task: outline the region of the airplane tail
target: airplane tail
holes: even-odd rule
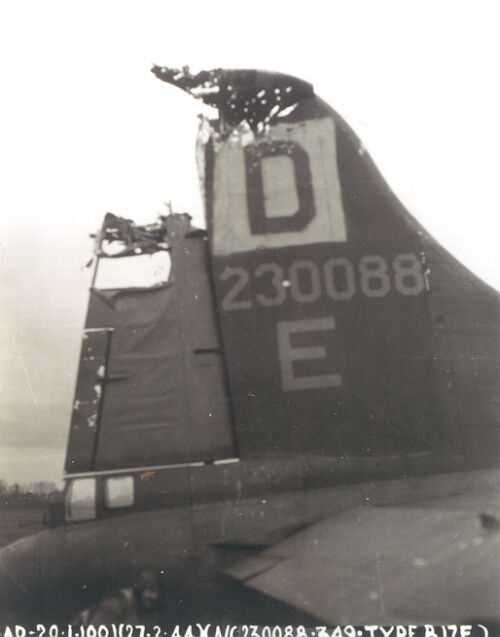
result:
[[[106,219],[101,237],[98,273],[92,289],[65,470],[69,472],[206,461],[238,456],[243,459],[304,454],[380,460],[387,456],[413,457],[445,471],[496,465],[500,456],[499,338],[500,296],[460,265],[414,220],[391,191],[355,134],[340,116],[315,95],[311,85],[286,75],[256,71],[205,71],[193,77],[188,71],[154,67],[155,75],[218,108],[219,119],[201,122],[198,153],[209,235],[191,227],[186,216],[173,215],[145,228],[112,216]]]
[[[239,448],[242,456],[305,453],[345,456],[425,455],[441,457],[443,469],[497,464],[500,450],[499,339],[500,296],[460,265],[413,219],[388,186],[356,135],[341,117],[316,95],[310,85],[289,76],[255,71],[212,71],[211,79],[203,83],[219,87],[215,100],[209,92],[200,97],[219,108],[219,120],[202,124],[200,143],[213,275]]]

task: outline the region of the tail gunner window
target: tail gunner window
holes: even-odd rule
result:
[[[73,522],[94,519],[96,516],[96,482],[94,478],[84,478],[71,480],[66,496],[65,516],[67,521]]]
[[[106,507],[112,509],[132,506],[134,503],[134,483],[133,476],[122,476],[120,477],[114,477],[106,479],[105,488],[105,501]]]

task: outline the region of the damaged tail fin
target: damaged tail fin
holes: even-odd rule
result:
[[[311,84],[280,74],[250,70],[208,71],[193,76],[156,67],[155,75],[218,108],[220,118],[204,126],[202,171],[214,282],[239,448],[242,456],[308,453],[342,456],[416,455],[439,457],[442,468],[493,463],[500,447],[498,390],[500,350],[499,327],[499,297],[445,252],[408,213],[389,188],[355,134],[336,112],[315,95]]]

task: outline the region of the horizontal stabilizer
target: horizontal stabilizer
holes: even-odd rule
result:
[[[476,512],[446,506],[446,501],[441,501],[426,509],[424,504],[414,508],[363,508],[351,510],[312,526],[246,561],[232,565],[225,570],[227,574],[268,595],[308,613],[329,625],[346,624],[465,623],[473,617],[476,621],[499,620],[498,601],[500,597],[500,533],[484,533]]]

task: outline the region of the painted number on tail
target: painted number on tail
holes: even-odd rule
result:
[[[361,294],[369,298],[383,298],[393,290],[404,296],[415,296],[421,294],[426,288],[426,282],[421,260],[415,254],[399,254],[390,263],[380,255],[368,255],[361,258],[356,267],[347,258],[339,257],[329,259],[322,264],[309,260],[296,260],[287,269],[275,262],[263,263],[250,272],[242,266],[226,267],[220,275],[220,281],[226,286],[222,301],[222,311],[249,309],[255,306],[270,307],[280,305],[288,298],[300,304],[312,303],[325,296],[335,301],[347,301],[357,294]]]
[[[327,333],[335,330],[335,322],[333,317],[277,322],[277,331],[278,347],[283,390],[287,392],[298,390],[338,387],[341,385],[341,376],[335,372],[327,357],[326,349],[324,345],[313,344],[314,334],[320,332],[325,333],[325,339],[331,336]],[[312,375],[301,373],[298,368],[299,362],[324,361],[324,373]],[[298,334],[312,336],[310,345],[298,345],[294,340],[294,335]]]

